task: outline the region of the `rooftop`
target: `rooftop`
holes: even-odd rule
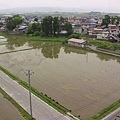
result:
[[[83,39],[78,39],[72,38],[67,41],[70,42],[83,43],[87,41]]]

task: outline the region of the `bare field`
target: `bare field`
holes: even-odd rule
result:
[[[7,100],[4,98],[3,97],[0,93],[0,120],[24,120],[24,119],[20,114],[18,110]]]

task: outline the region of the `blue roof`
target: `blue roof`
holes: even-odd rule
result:
[[[93,23],[89,23],[92,25],[96,25],[96,23],[92,22]]]

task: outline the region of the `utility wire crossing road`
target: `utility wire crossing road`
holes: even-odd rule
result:
[[[0,71],[0,87],[8,94],[21,106],[29,113],[30,113],[29,96],[29,91],[27,90],[23,87],[19,85],[16,81],[12,80],[7,75]],[[33,117],[37,120],[70,120],[70,118],[67,118],[69,117],[63,115],[47,104],[34,95],[32,93],[32,107]]]

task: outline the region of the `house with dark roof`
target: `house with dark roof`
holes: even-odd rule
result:
[[[73,32],[76,33],[81,33],[82,32],[82,28],[81,24],[72,24]]]

